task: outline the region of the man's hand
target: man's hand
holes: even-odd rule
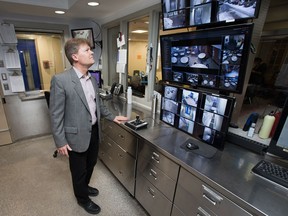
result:
[[[62,154],[60,155],[64,155],[68,157],[69,157],[68,151],[72,151],[71,147],[67,144],[62,147],[57,149],[58,153]]]
[[[127,117],[123,116],[116,116],[113,121],[119,124],[124,121],[128,121],[129,119]]]

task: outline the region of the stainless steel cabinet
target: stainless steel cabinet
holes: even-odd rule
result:
[[[137,147],[137,138],[127,131],[120,126],[113,122],[103,119],[102,126],[102,141],[100,145],[99,152],[99,157],[103,162],[130,193],[134,196],[135,188],[136,157]]]
[[[136,187],[135,196],[136,198],[147,211],[151,215],[163,215],[163,216],[171,214],[173,199],[175,191],[177,179],[179,171],[179,166],[154,148],[147,142],[142,139],[139,143],[139,149],[137,167]]]
[[[211,187],[202,181],[192,174],[185,170],[186,169],[181,168],[180,172],[176,191],[172,216],[179,216],[179,211],[184,215],[189,215],[210,216],[219,215],[223,216],[227,215],[240,216],[244,216],[253,215],[248,212],[233,202]]]

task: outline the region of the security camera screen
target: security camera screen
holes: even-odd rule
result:
[[[228,130],[229,124],[234,104],[234,99],[230,97],[208,93],[198,90],[185,88],[178,86],[172,86],[168,84],[164,84],[164,88],[161,109],[161,120],[166,123],[204,142],[212,145],[217,148],[221,149],[224,144],[226,134]]]
[[[178,109],[178,103],[174,101],[169,99],[163,98],[162,101],[163,99],[162,105],[162,109],[163,109],[170,112],[175,113],[177,113]]]
[[[164,97],[171,100],[176,101],[177,101],[177,98],[178,88],[171,86],[165,86],[164,93]]]
[[[202,24],[206,24],[211,22],[211,11],[212,9],[211,4],[204,4],[202,5],[192,6],[190,10],[190,23],[189,21],[190,26],[200,25]],[[191,2],[193,2],[192,0]]]
[[[194,133],[193,132],[194,126],[194,122],[185,118],[181,117],[179,119],[179,124],[178,128],[190,134]]]
[[[163,110],[162,115],[162,120],[167,123],[173,126],[174,126],[175,114],[167,111],[165,110]]]
[[[219,0],[219,7],[218,16],[218,21],[233,21],[238,19],[253,18],[256,16],[257,2],[259,1],[255,0]]]
[[[173,83],[204,87],[208,89],[223,90],[226,92],[233,92],[242,93],[243,85],[245,78],[247,61],[248,59],[250,46],[251,36],[253,25],[244,25],[238,25],[234,27],[230,26],[212,29],[214,30],[208,29],[165,35],[160,35],[162,74],[162,80]]]
[[[199,93],[197,92],[184,89],[183,88],[182,95],[182,104],[188,105],[191,106],[197,107],[199,95]]]
[[[210,95],[206,95],[205,103],[204,108],[205,110],[216,114],[225,115],[226,108],[227,104],[227,99],[218,97],[216,96]]]
[[[186,67],[193,68],[212,69],[219,70],[221,51],[221,41],[218,41],[219,44],[203,45],[183,46],[175,46],[171,47],[171,59],[172,67]],[[188,45],[188,41],[187,44]]]
[[[163,29],[170,29],[179,28],[187,26],[187,16],[188,16],[187,12],[188,12],[186,8],[187,8],[188,5],[186,5],[186,0],[162,0],[163,24]]]
[[[181,105],[180,116],[182,116],[188,119],[195,121],[196,113],[196,108],[188,105],[183,104]]]

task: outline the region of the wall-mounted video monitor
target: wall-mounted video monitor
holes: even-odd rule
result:
[[[182,28],[194,27],[194,26],[198,27],[208,25],[218,26],[224,23],[228,23],[239,22],[258,17],[261,0],[162,0],[162,10],[163,26],[163,30],[168,30]]]
[[[186,84],[196,87],[202,87],[222,91],[238,93],[242,92],[248,58],[250,50],[250,46],[253,24],[243,24],[226,27],[205,30],[201,30],[175,34],[160,36],[161,52],[162,74],[162,79],[173,83]]]
[[[235,99],[231,97],[220,95],[218,95],[193,89],[189,89],[173,85],[165,84],[163,88],[163,94],[161,106],[161,115],[160,119],[164,122],[190,135],[195,138],[215,147],[219,149],[223,148],[226,135],[233,110]]]

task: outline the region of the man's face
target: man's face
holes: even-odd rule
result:
[[[93,52],[87,44],[81,44],[77,53],[75,54],[73,54],[74,61],[75,61],[79,64],[83,66],[87,66],[88,67],[92,66],[95,62],[93,55]]]

